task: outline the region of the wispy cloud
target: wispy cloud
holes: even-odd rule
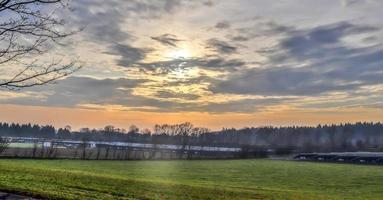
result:
[[[172,34],[166,33],[167,34],[163,34],[159,36],[154,37],[150,37],[154,40],[158,42],[159,42],[164,45],[173,47],[177,47],[177,43],[183,40],[178,39],[177,36]]]

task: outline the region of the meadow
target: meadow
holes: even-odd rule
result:
[[[0,191],[6,191],[38,197],[57,199],[383,199],[383,167],[377,166],[320,163],[268,160],[216,160],[190,161],[186,160],[178,161],[99,161],[65,160],[0,159]]]

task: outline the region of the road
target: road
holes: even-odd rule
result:
[[[2,192],[0,192],[0,200],[37,200],[37,199],[25,196],[24,196],[13,194]]]

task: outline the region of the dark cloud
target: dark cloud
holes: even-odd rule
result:
[[[165,14],[172,13],[176,11],[188,1],[184,0],[163,0],[159,1],[155,0],[147,0],[143,1],[139,0],[122,1],[118,0],[110,0],[106,1],[100,0],[80,0],[71,2],[74,9],[74,12],[70,15],[72,23],[85,28],[83,32],[86,36],[85,38],[93,42],[100,43],[119,43],[134,39],[135,37],[130,30],[134,30],[134,26],[130,27],[127,21],[131,19],[138,20],[142,20],[149,19],[153,20],[161,18]]]
[[[199,58],[179,59],[172,60],[147,63],[138,63],[134,65],[144,72],[152,74],[163,75],[171,72],[175,70],[175,69],[196,67],[208,69],[212,70],[231,71],[235,71],[241,69],[246,63],[239,59],[225,59],[217,56],[213,57],[203,57]]]
[[[194,107],[194,111],[206,112],[215,113],[253,113],[257,111],[260,111],[265,108],[265,106],[277,105],[285,101],[286,99],[265,98],[263,99],[246,99],[233,101],[229,101],[220,103],[210,103],[206,105],[201,105]]]
[[[154,108],[156,112],[174,112],[195,109],[198,104],[192,103],[179,103],[164,99],[146,97],[132,94],[133,89],[143,83],[149,82],[146,80],[140,80],[120,78],[121,79],[98,79],[83,77],[70,77],[59,82],[60,84],[49,85],[44,87],[36,87],[25,90],[25,92],[37,92],[35,93],[45,92],[45,98],[37,98],[33,96],[23,97],[15,99],[0,99],[0,103],[10,103],[18,105],[27,105],[61,107],[74,107],[87,104],[103,106],[110,105],[119,105],[125,107],[129,110],[144,111],[148,110],[146,107]],[[192,98],[192,95],[173,93],[172,97],[185,98]],[[172,92],[163,91],[162,96],[166,97],[168,94],[170,97]]]
[[[70,77],[57,84],[41,87],[29,88],[24,92],[33,92],[42,94],[46,98],[37,98],[33,96],[22,97],[10,99],[0,99],[0,103],[10,103],[18,105],[54,106],[67,107],[74,107],[87,104],[103,106],[104,105],[118,105],[125,107],[129,110],[148,111],[148,107],[153,108],[155,112],[170,112],[193,111],[214,112],[218,113],[227,112],[250,112],[265,105],[270,105],[280,101],[275,99],[245,100],[228,101],[224,103],[207,103],[195,102],[183,103],[174,101],[174,98],[189,100],[198,100],[201,96],[194,94],[170,91],[160,88],[154,98],[135,95],[131,92],[135,88],[150,80],[140,80],[120,78],[121,79],[99,79],[84,77]],[[177,84],[191,84],[187,82],[180,82]],[[198,82],[203,79],[197,79],[191,81]]]
[[[26,92],[46,92],[46,98],[42,99],[32,97],[28,97],[13,99],[11,103],[18,104],[54,106],[72,107],[80,104],[117,104],[126,105],[128,101],[130,105],[136,104],[140,99],[131,94],[131,89],[147,81],[147,80],[126,79],[122,78],[118,79],[99,79],[84,77],[69,77],[66,79],[62,80],[57,84],[31,88],[27,89]]]
[[[363,4],[367,2],[366,0],[342,0],[342,3],[344,7],[346,7],[355,6],[359,4]]]
[[[267,20],[260,17],[256,17],[252,22],[253,24],[243,27],[234,29],[237,33],[233,36],[229,36],[229,37],[232,41],[237,42],[248,41],[256,38],[268,36],[276,36],[287,35],[295,31],[295,27],[292,26],[282,25],[273,21]]]
[[[224,69],[230,71],[237,70],[244,66],[245,66],[246,63],[242,60],[238,59],[226,59],[219,57],[209,57],[211,58],[206,58],[200,59],[195,63],[200,66],[211,69]]]
[[[223,41],[216,39],[210,39],[207,41],[207,45],[211,48],[212,48],[218,52],[218,53],[223,54],[232,54],[237,53],[237,47],[234,46],[224,41]]]
[[[102,1],[86,0],[82,0],[78,1],[74,1],[72,5],[74,9],[72,17],[75,24],[85,27],[83,33],[87,35],[84,38],[93,42],[98,43],[120,42],[131,38],[131,35],[129,33],[122,31],[120,26],[124,21],[124,15],[118,8],[118,2],[112,0],[107,3]],[[92,12],[92,8],[103,8],[96,12]]]
[[[211,90],[216,93],[250,94],[272,96],[287,96],[292,95],[313,96],[318,95],[324,92],[327,92],[343,90],[350,90],[361,85],[356,83],[347,83],[339,84],[340,80],[327,78],[321,74],[318,74],[313,71],[305,69],[281,67],[282,68],[258,69],[253,69],[242,71],[239,73],[233,74],[229,76],[228,80],[218,82],[212,85]]]
[[[344,55],[351,55],[355,51],[359,51],[356,49],[349,49],[343,46],[340,40],[344,37],[347,36],[371,32],[379,30],[377,27],[369,26],[354,25],[346,22],[334,24],[319,27],[306,31],[298,31],[291,34],[285,39],[281,41],[280,46],[281,49],[288,51],[289,56],[300,59],[322,58],[327,58],[335,56]]]
[[[347,46],[341,39],[363,33],[372,33],[380,29],[378,27],[357,25],[342,22],[335,24],[317,27],[312,29],[285,33],[289,36],[281,40],[277,48],[264,54],[270,58],[270,62],[261,68],[256,68],[239,71],[230,75],[227,80],[217,81],[211,85],[211,90],[217,93],[251,94],[266,95],[293,95],[310,96],[323,95],[327,93],[337,91],[350,92],[358,89],[362,86],[378,84],[383,84],[383,79],[381,78],[383,62],[383,46],[380,45],[360,48]],[[297,66],[304,64],[301,68]]]
[[[239,35],[238,35],[236,36],[231,37],[231,40],[235,42],[245,42],[251,39],[245,36]]]
[[[217,23],[214,27],[218,29],[226,29],[230,28],[231,25],[230,24],[228,21],[221,21]]]
[[[201,97],[199,96],[201,95],[185,93],[179,92],[159,90],[157,92],[155,96],[159,98],[177,98],[189,100],[195,100]]]
[[[291,32],[295,30],[293,27],[279,24],[273,21],[268,21],[263,23],[264,29],[264,33],[267,34],[285,34]]]
[[[165,0],[161,1],[153,0],[147,0],[143,1],[139,0],[124,1],[116,0],[105,1],[99,0],[81,0],[77,1],[72,1],[74,10],[69,17],[73,18],[70,20],[74,25],[86,28],[80,34],[88,41],[101,44],[106,46],[110,49],[107,53],[121,56],[117,63],[121,66],[126,67],[143,59],[149,50],[137,48],[123,44],[129,42],[134,41],[136,37],[133,32],[135,27],[129,25],[133,19],[136,21],[148,19],[153,20],[161,18],[163,15],[175,12],[175,11],[188,1],[182,0],[183,1],[174,0]],[[170,39],[168,42],[172,42]]]
[[[168,34],[164,34],[156,37],[150,37],[154,40],[161,43],[162,44],[166,46],[177,47],[177,43],[183,40],[178,39],[176,35],[170,34],[166,33]]]
[[[110,47],[110,51],[105,53],[113,55],[117,55],[121,57],[118,61],[118,64],[121,66],[126,67],[131,66],[131,65],[140,61],[145,58],[146,54],[149,50],[148,49],[136,48],[129,45],[121,44],[117,44]]]
[[[208,1],[204,1],[203,4],[204,5],[210,7],[214,6],[214,5],[213,1],[209,0]]]

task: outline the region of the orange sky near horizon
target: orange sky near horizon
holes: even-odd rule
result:
[[[227,128],[236,128],[265,126],[270,125],[277,126],[300,125],[307,125],[314,126],[318,124],[326,124],[354,122],[362,121],[377,122],[383,120],[383,111],[376,109],[350,109],[342,111],[334,111],[286,110],[267,112],[263,112],[252,114],[226,113],[217,114],[193,112],[165,113],[146,112],[136,111],[117,111],[97,110],[73,108],[27,106],[11,105],[0,105],[1,113],[0,118],[0,122],[34,123],[42,125],[51,124],[57,127],[62,127],[69,125],[75,130],[85,127],[94,128],[102,128],[107,125],[113,125],[117,127],[126,129],[133,124],[143,128],[151,128],[156,124],[168,123],[172,124],[175,123],[190,122],[197,126],[207,127],[213,130],[219,130],[224,127]]]

